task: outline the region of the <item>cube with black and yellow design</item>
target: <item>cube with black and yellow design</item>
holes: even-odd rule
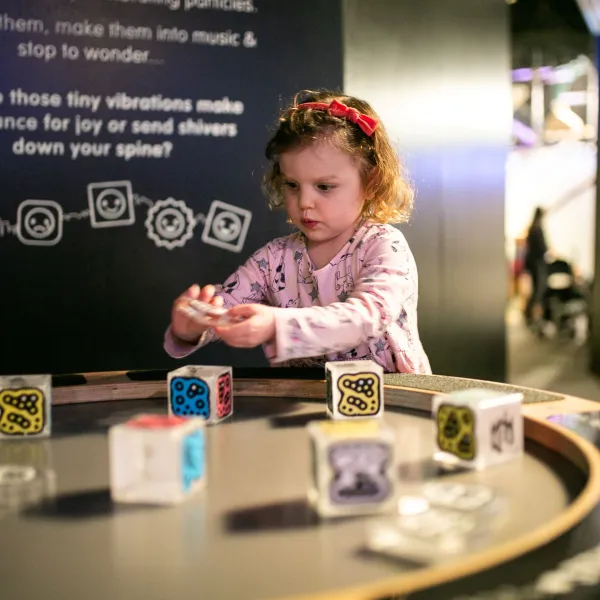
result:
[[[49,437],[51,433],[51,404],[52,384],[50,375],[25,375],[21,376],[0,376],[0,439],[12,439]]]
[[[522,455],[524,443],[523,420],[521,413],[522,394],[494,390],[473,388],[436,396],[433,402],[433,415],[435,427],[435,443],[436,449],[434,457],[437,461],[479,470],[517,458]]]
[[[383,393],[384,375],[383,368],[372,360],[358,360],[354,361],[329,362],[325,363],[327,391],[327,414],[334,419],[355,419],[379,417],[383,415],[384,409],[384,397]]]

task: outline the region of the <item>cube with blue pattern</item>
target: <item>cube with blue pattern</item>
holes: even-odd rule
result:
[[[230,417],[233,413],[233,392],[232,371],[231,367],[221,366],[198,366],[190,365],[171,371],[168,375],[168,409],[170,415],[184,417],[201,417],[210,425],[218,423]]]

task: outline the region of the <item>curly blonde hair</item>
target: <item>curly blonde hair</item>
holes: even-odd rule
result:
[[[263,179],[263,188],[272,209],[283,206],[283,183],[280,171],[279,158],[282,153],[311,143],[320,136],[325,136],[333,141],[336,146],[354,158],[361,173],[363,184],[369,195],[362,209],[362,215],[377,223],[402,223],[408,221],[412,212],[414,200],[414,191],[405,174],[400,161],[378,116],[368,103],[359,99],[327,90],[301,92],[295,96],[292,106],[284,110],[279,119],[277,130],[266,146],[265,154],[271,165]],[[312,109],[295,109],[299,104],[310,102],[330,103],[334,99],[378,120],[379,124],[371,137],[364,133],[359,126],[342,117],[337,117],[324,110]]]

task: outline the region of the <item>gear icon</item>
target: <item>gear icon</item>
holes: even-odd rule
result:
[[[169,198],[165,200],[158,200],[149,210],[145,222],[148,237],[159,247],[163,247],[171,250],[177,247],[183,247],[193,235],[193,230],[196,224],[193,212],[183,201]]]

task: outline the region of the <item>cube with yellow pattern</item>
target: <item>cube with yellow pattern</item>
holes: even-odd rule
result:
[[[334,419],[359,419],[381,417],[384,411],[384,397],[383,393],[384,375],[383,367],[371,360],[358,360],[354,361],[330,361],[325,364],[327,392],[327,399],[326,408],[328,416]]]
[[[52,383],[50,375],[16,375],[16,376],[0,376],[0,439],[46,438],[51,435],[51,423]]]
[[[497,390],[473,388],[436,396],[433,402],[433,415],[435,427],[435,441],[436,451],[433,457],[440,462],[480,470],[521,456],[524,444],[523,423],[521,412],[522,394],[509,390],[505,392]]]
[[[474,460],[476,456],[475,421],[475,413],[471,407],[463,406],[457,406],[450,404],[441,404],[437,412],[437,444],[440,449],[464,460]]]

